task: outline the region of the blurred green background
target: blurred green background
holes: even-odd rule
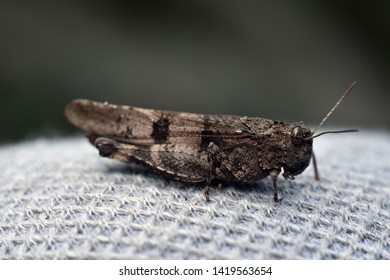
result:
[[[390,1],[315,1],[311,0],[283,1],[170,0],[160,1],[68,1],[62,0],[40,1],[2,1],[0,3],[0,118],[1,122],[0,142],[8,142],[43,135],[64,135],[77,131],[63,118],[63,108],[73,98],[83,98],[158,109],[214,114],[236,114],[262,117],[290,122],[301,120],[315,127],[353,80],[358,80],[358,85],[327,124],[349,128],[376,127],[389,128],[390,18]]]

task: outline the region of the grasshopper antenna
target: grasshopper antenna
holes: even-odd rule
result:
[[[312,134],[312,139],[320,136],[325,134],[332,133],[341,133],[352,132],[356,132],[359,130],[355,129],[344,130],[334,131],[328,131],[320,133],[321,134],[314,135],[321,127],[325,122],[332,114],[340,104],[342,101],[353,88],[356,85],[357,81],[354,81],[343,94],[334,106],[323,119],[320,123],[315,129]]]
[[[334,106],[323,119],[313,132],[311,137],[309,138],[313,139],[322,135],[326,134],[335,133],[340,133],[355,132],[359,131],[356,129],[343,130],[333,131],[327,131],[314,135],[321,127],[325,122],[332,114],[340,104],[342,101],[353,88],[356,85],[357,81],[354,81],[342,95],[335,105]],[[316,159],[314,155],[314,153],[312,153],[312,159],[314,170],[315,176],[315,180],[319,180],[320,178],[317,166]]]

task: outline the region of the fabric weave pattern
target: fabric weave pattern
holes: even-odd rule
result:
[[[268,178],[251,185],[228,184],[213,187],[210,192],[211,203],[205,203],[202,184],[185,184],[150,174],[143,169],[112,160],[102,158],[97,155],[97,150],[82,137],[55,139],[44,138],[0,147],[0,259],[390,259],[390,133],[383,131],[364,131],[358,133],[318,137],[314,144],[321,180],[315,181],[311,166],[293,181],[278,180],[279,193],[284,199],[282,203],[273,203],[272,181]]]

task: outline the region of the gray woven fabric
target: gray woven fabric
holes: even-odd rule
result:
[[[184,185],[178,182],[172,182],[119,162],[99,157],[95,148],[89,144],[85,138],[41,139],[0,147],[0,259],[239,259],[390,259],[390,134],[386,132],[368,132],[324,136],[316,139],[314,147],[322,180],[315,182],[311,166],[294,181],[279,180],[280,194],[285,200],[279,204],[272,202],[272,181],[268,178],[250,186],[228,184],[211,189],[211,203],[205,203],[202,185]]]

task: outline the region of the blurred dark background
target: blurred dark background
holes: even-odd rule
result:
[[[236,114],[262,117],[290,122],[300,120],[315,126],[335,103],[343,91],[356,79],[359,84],[327,123],[345,128],[380,127],[389,128],[390,18],[390,1],[345,1],[341,0],[255,1],[168,0],[128,1],[69,1],[61,0],[39,1],[2,1],[0,3],[0,118],[1,122],[0,142],[7,142],[42,135],[63,135],[77,131],[63,118],[63,108],[73,98],[83,98],[157,109],[215,114]]]

